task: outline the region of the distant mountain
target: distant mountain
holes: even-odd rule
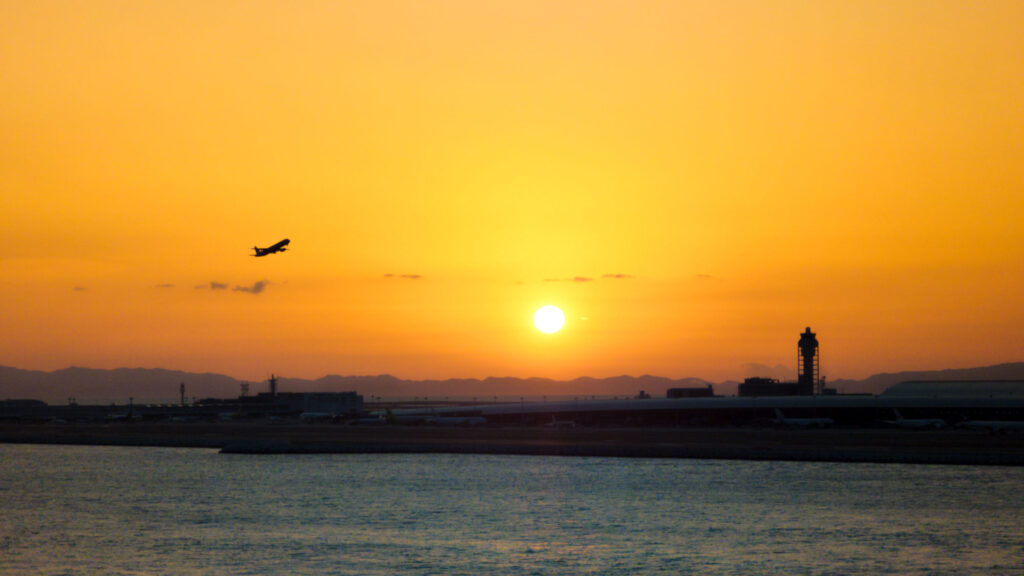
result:
[[[329,375],[315,380],[282,377],[278,379],[278,392],[335,392],[355,390],[365,397],[449,397],[471,398],[530,396],[636,396],[642,389],[653,396],[663,396],[666,389],[676,387],[704,387],[711,383],[698,378],[672,379],[647,375],[636,377],[626,375],[608,378],[594,378],[584,377],[566,381],[538,378],[495,377],[482,379],[405,380],[389,375],[352,376]],[[103,370],[74,367],[50,372],[24,370],[0,366],[0,399],[39,399],[49,403],[64,404],[73,398],[82,403],[127,403],[131,397],[137,403],[178,403],[180,385],[184,383],[186,398],[233,398],[240,395],[242,381],[220,374],[200,374],[160,369],[127,369]],[[250,384],[249,394],[269,391],[266,381]]]
[[[863,380],[832,380],[827,383],[828,387],[837,389],[843,393],[867,393],[876,394],[880,393],[889,387],[900,382],[920,380],[948,381],[963,380],[1024,380],[1024,362],[1015,362],[983,367],[926,371],[908,371],[893,373],[884,373],[873,375]]]
[[[743,365],[744,378],[753,377],[771,378],[786,381],[796,380],[797,373],[794,366],[785,366],[781,364],[777,364],[773,366],[757,363],[748,363]]]
[[[566,381],[538,378],[493,377],[482,379],[404,380],[387,374],[362,376],[328,375],[315,380],[281,377],[277,383],[280,392],[335,392],[355,390],[364,396],[396,397],[463,398],[565,396],[636,396],[642,389],[654,397],[664,397],[667,388],[705,387],[712,382],[697,378],[673,379],[649,375],[602,378],[582,377]],[[126,368],[107,370],[73,367],[52,372],[34,371],[0,366],[0,399],[38,399],[54,404],[65,404],[71,397],[82,403],[127,403],[130,397],[137,403],[170,403],[179,401],[179,386],[184,383],[187,398],[233,398],[239,396],[242,382],[229,376],[208,373],[202,374],[160,369]],[[845,393],[878,393],[899,382],[914,380],[1024,380],[1024,362],[974,368],[877,374],[863,380],[832,380],[827,384]],[[736,381],[713,384],[716,395],[736,394]],[[266,382],[250,383],[249,394],[268,391]]]
[[[216,374],[199,374],[161,369],[123,368],[108,370],[72,367],[52,372],[30,371],[7,367],[0,367],[0,398],[20,398],[39,399],[51,403],[65,404],[72,397],[83,403],[127,403],[131,397],[137,402],[178,402],[180,385],[185,384],[187,397],[235,397],[239,395],[239,381],[227,376]]]
[[[328,391],[356,390],[365,396],[398,397],[450,397],[472,398],[531,396],[635,396],[642,390],[653,396],[663,396],[668,388],[679,387],[706,387],[710,382],[697,378],[675,379],[645,375],[637,377],[625,375],[607,378],[582,377],[566,381],[538,378],[493,377],[482,379],[404,380],[387,375],[377,376],[347,376],[329,375],[314,381],[294,379],[279,379],[279,390]]]

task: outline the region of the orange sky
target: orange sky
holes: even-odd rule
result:
[[[970,366],[1024,360],[1024,3],[1018,2],[118,2],[14,1],[0,2],[0,364],[29,369],[151,367],[217,372],[259,381],[272,372],[294,377],[388,372],[404,378],[650,374],[718,380],[748,376],[746,363],[795,365],[798,334],[809,325],[820,335],[823,373],[830,378],[860,378],[876,372]],[[534,310],[551,303],[566,311],[566,328],[544,336],[531,325]],[[292,250],[257,260],[247,255],[286,236]]]

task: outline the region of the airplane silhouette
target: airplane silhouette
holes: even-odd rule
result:
[[[254,247],[255,252],[254,257],[261,257],[278,252],[282,252],[287,250],[286,246],[290,243],[290,240],[286,238],[273,245],[266,248],[262,248],[255,246]]]
[[[833,419],[829,418],[789,418],[785,417],[780,409],[775,409],[776,418],[773,423],[779,427],[810,428],[825,428],[833,426],[835,423]]]
[[[957,424],[958,428],[985,430],[993,434],[1004,434],[1008,432],[1015,432],[1024,431],[1024,421],[1004,421],[966,420]]]
[[[896,418],[895,420],[886,420],[885,423],[903,428],[912,429],[938,429],[947,427],[947,422],[943,419],[936,418],[934,419],[904,419],[898,410],[894,408],[893,412]]]

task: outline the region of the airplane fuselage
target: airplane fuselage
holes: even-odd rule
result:
[[[902,420],[884,421],[888,424],[907,429],[937,429],[946,427],[947,423],[941,419],[900,419]]]
[[[776,417],[774,424],[780,427],[809,428],[825,428],[833,426],[835,423],[833,419],[829,418],[786,418],[780,410],[776,409]]]
[[[1024,421],[984,421],[976,420],[962,422],[957,426],[969,429],[986,430],[992,433],[1004,433],[1010,431],[1018,432],[1019,431],[1024,431]]]
[[[892,409],[896,419],[884,421],[887,424],[897,426],[906,429],[939,429],[947,426],[947,422],[942,419],[904,419],[898,409]]]
[[[267,248],[261,248],[254,245],[255,257],[261,257],[278,252],[282,252],[287,250],[286,246],[290,243],[290,239],[286,238]]]
[[[775,424],[782,427],[809,428],[826,428],[834,425],[834,421],[829,418],[786,418],[781,420],[776,419]]]

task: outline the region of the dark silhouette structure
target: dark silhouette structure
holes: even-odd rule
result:
[[[821,395],[823,391],[823,383],[820,377],[820,363],[819,346],[815,335],[808,326],[802,334],[798,343],[797,369],[798,377],[796,382],[781,382],[775,379],[767,378],[747,378],[738,388],[738,396],[804,396]]]
[[[821,394],[820,369],[820,358],[818,350],[818,343],[815,332],[814,334],[808,326],[798,342],[798,382],[802,387],[808,387],[815,394]]]
[[[738,396],[811,396],[814,388],[801,382],[783,382],[776,379],[756,377],[746,379],[738,386]]]
[[[711,383],[704,387],[669,388],[666,392],[666,398],[688,398],[711,397],[715,397]]]

